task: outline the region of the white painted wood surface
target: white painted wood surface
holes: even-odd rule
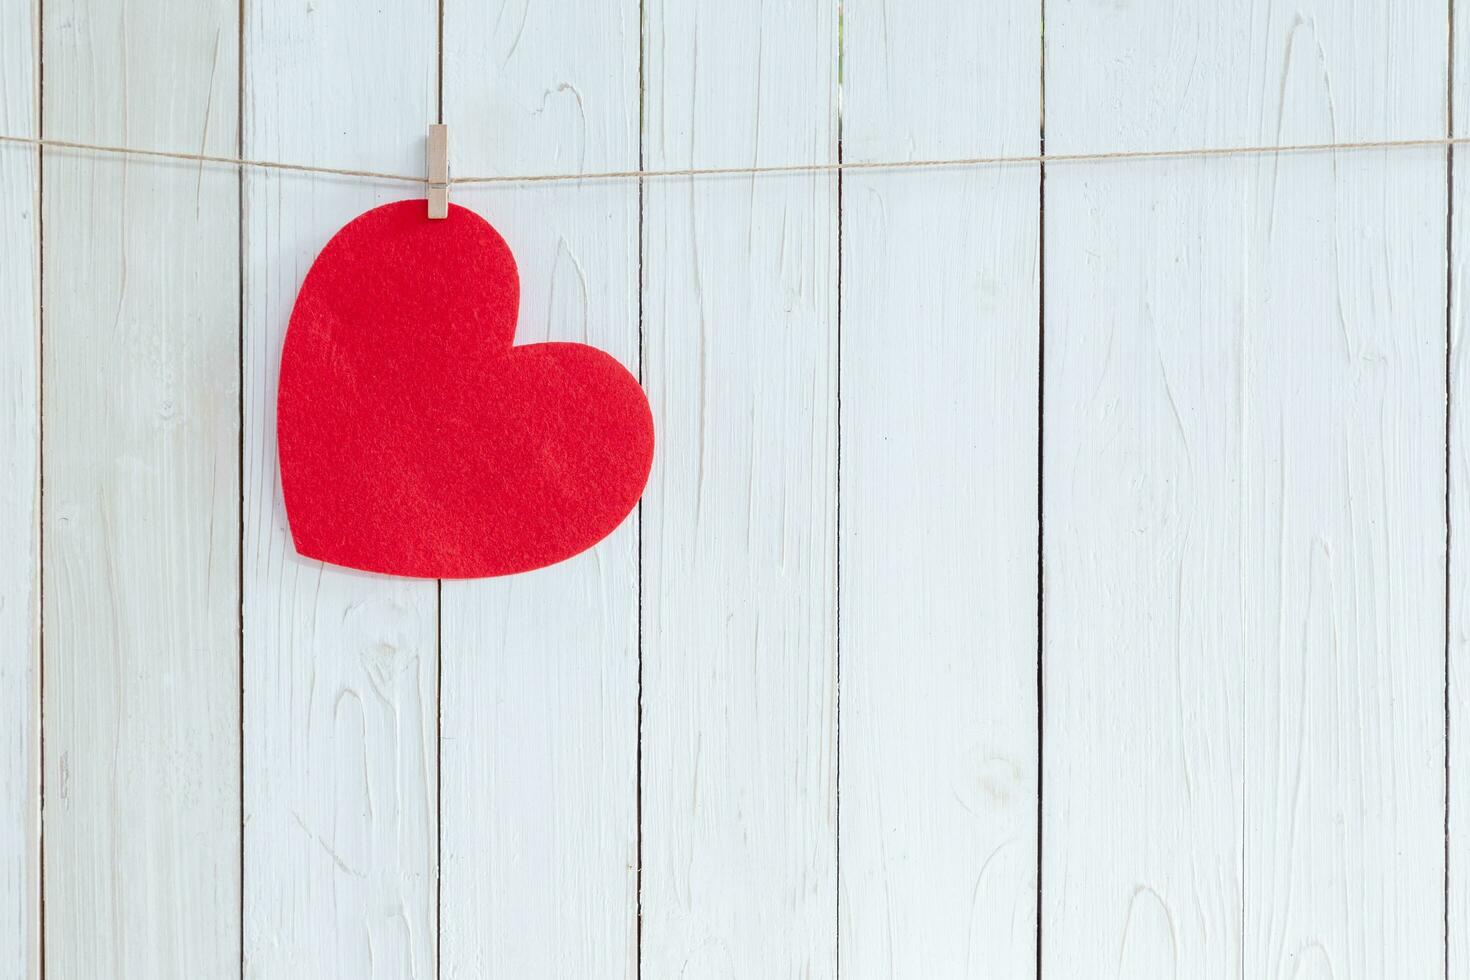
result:
[[[253,171],[244,178],[244,559],[243,563],[244,777],[244,972],[247,977],[431,978],[437,974],[437,598],[435,582],[373,577],[300,558],[291,545],[280,489],[274,431],[276,386],[282,340],[296,292],[314,256],[339,227],[369,207],[423,192],[419,187]],[[421,174],[426,127],[437,111],[437,8],[430,0],[368,8],[330,4],[274,5],[246,11],[243,151],[245,156]]]
[[[1462,146],[1453,150],[1451,229],[1449,275],[1449,353],[1448,368],[1450,429],[1449,480],[1450,574],[1447,592],[1448,611],[1446,693],[1449,766],[1446,882],[1449,930],[1446,954],[1446,976],[1452,980],[1470,980],[1470,858],[1470,780],[1455,768],[1470,755],[1470,614],[1470,562],[1464,550],[1470,546],[1470,406],[1470,312],[1466,306],[1465,276],[1470,272],[1470,221],[1465,217],[1470,206],[1470,157]],[[1453,10],[1449,134],[1459,136],[1470,133],[1470,4],[1458,3]]]
[[[1043,975],[1088,976],[1102,963],[1122,977],[1439,976],[1443,971],[1445,154],[1444,149],[1049,167],[1045,200],[1045,703],[1042,873]],[[1059,152],[1438,136],[1444,132],[1445,8],[1427,4],[1310,5],[1288,11],[1233,2],[1195,8],[1169,22],[1142,8],[1056,3],[1047,22],[1046,149]]]
[[[844,175],[842,199],[841,702],[841,973],[844,978],[1033,976],[1035,969],[1037,726],[1038,166],[939,171],[855,171]],[[850,0],[844,6],[843,150],[849,162],[1038,152],[1040,6],[951,4],[936,0],[901,5]]]
[[[1460,284],[1468,205],[1449,206],[1445,149],[1049,165],[1043,197],[1036,165],[454,188],[508,237],[522,270],[521,340],[590,341],[642,371],[659,427],[655,470],[638,518],[584,557],[522,578],[443,585],[336,571],[293,554],[280,500],[274,442],[275,376],[287,315],[311,259],[340,224],[417,186],[172,163],[0,146],[0,550],[0,977],[40,977],[51,977],[1033,977],[1470,977],[1470,780],[1451,778],[1470,743],[1464,543],[1470,391]],[[1453,11],[1457,132],[1470,132],[1467,3],[1137,4],[650,0],[472,1],[386,4],[21,0],[0,5],[0,131],[409,173],[421,171],[424,125],[444,114],[456,175],[1032,154],[1061,152],[1442,135]],[[1446,592],[1446,504],[1455,538]],[[1446,330],[1453,425],[1446,433]]]
[[[0,146],[0,351],[0,455],[9,481],[0,498],[0,616],[0,949],[10,951],[0,958],[0,979],[29,980],[40,976],[40,821],[39,470],[40,448],[39,371],[39,171],[37,150],[29,146]],[[38,9],[31,3],[9,3],[0,8],[0,133],[38,136]]]
[[[472,978],[636,977],[637,962],[638,551],[636,521],[630,520],[598,547],[561,565],[514,578],[444,583],[442,595],[442,976]],[[636,0],[495,6],[468,0],[445,3],[445,121],[451,126],[453,170],[460,173],[558,173],[638,168],[640,22]],[[453,200],[482,214],[506,237],[518,264],[522,290],[517,342],[572,341],[597,345],[636,371],[638,364],[638,188],[635,181],[500,188],[456,187]]]
[[[45,974],[50,977],[230,975],[239,963],[238,490],[238,185],[230,170],[54,152],[44,162],[43,514]],[[171,7],[54,0],[43,5],[44,133],[52,138],[235,153],[237,3],[221,0]]]
[[[836,523],[837,180],[821,175],[650,180],[644,204],[644,375],[660,443],[643,508],[642,956],[644,977],[832,977],[836,975],[835,527]],[[834,161],[836,154],[836,23],[831,6],[789,2],[761,5],[655,0],[645,5],[645,162],[651,168]]]

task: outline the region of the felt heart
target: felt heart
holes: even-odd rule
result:
[[[311,266],[297,298],[284,341],[277,406],[279,455],[285,506],[296,549],[303,556],[363,570],[413,577],[462,578],[507,575],[553,564],[587,549],[614,530],[633,508],[647,481],[653,450],[653,424],[647,399],[634,377],[609,354],[574,342],[513,346],[519,296],[516,264],[503,238],[475,212],[451,205],[447,219],[430,220],[423,199],[390,203],[357,217],[331,239]]]

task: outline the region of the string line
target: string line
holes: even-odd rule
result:
[[[450,177],[450,185],[563,182],[618,179],[827,173],[868,170],[906,170],[1034,164],[1058,164],[1098,161],[1153,160],[1382,149],[1449,147],[1470,142],[1470,135],[1407,139],[1238,146],[1079,153],[1051,153],[878,161],[845,161],[824,163],[660,169],[640,169],[571,173]],[[247,158],[139,148],[47,138],[0,135],[0,143],[5,143],[189,162],[218,164],[257,169],[424,184],[427,177],[368,170],[297,164]]]

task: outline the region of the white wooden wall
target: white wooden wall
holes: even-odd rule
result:
[[[371,577],[302,560],[292,550],[276,473],[273,410],[281,338],[301,277],[330,234],[363,209],[420,191],[394,184],[0,144],[0,903],[0,978],[844,978],[1470,978],[1470,506],[1469,200],[1470,156],[1440,147],[1298,154],[456,187],[510,241],[524,284],[518,339],[588,341],[639,372],[656,414],[658,457],[639,511],[596,550],[515,579],[439,583]],[[418,173],[426,122],[449,122],[457,175],[839,163],[1470,135],[1470,1],[1296,0],[1291,4],[961,0],[394,0],[0,0],[0,133]]]

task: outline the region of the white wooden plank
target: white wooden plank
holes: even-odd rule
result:
[[[45,971],[52,977],[233,976],[239,966],[238,383],[238,179],[231,169],[55,151],[44,164],[44,417]],[[44,5],[45,132],[48,137],[232,155],[237,139],[237,2],[226,0],[177,5],[48,0]]]
[[[642,955],[644,976],[833,977],[836,971],[835,816],[836,178],[820,175],[651,180],[645,188],[644,241],[645,380],[652,400],[660,445],[644,506],[643,681]],[[836,156],[836,29],[834,5],[785,2],[765,5],[659,0],[645,7],[645,162],[652,168],[832,161]]]
[[[1453,188],[1449,275],[1450,314],[1449,321],[1449,483],[1450,571],[1448,592],[1447,675],[1448,726],[1447,849],[1448,871],[1446,883],[1450,927],[1446,952],[1446,972],[1449,980],[1470,980],[1470,820],[1470,639],[1470,513],[1470,355],[1470,335],[1467,331],[1466,284],[1470,269],[1470,223],[1465,215],[1470,207],[1470,156],[1463,146],[1453,149]],[[1470,3],[1452,4],[1452,80],[1450,134],[1460,137],[1470,132]]]
[[[559,566],[512,578],[444,583],[442,597],[442,974],[448,977],[633,977],[636,972],[637,874],[637,528],[632,518],[605,543]],[[452,0],[445,5],[445,121],[451,125],[454,170],[459,173],[540,173],[637,168],[640,22],[636,0],[587,0],[509,8]],[[638,354],[638,198],[636,181],[456,189],[452,200],[484,215],[507,238],[519,266],[522,300],[517,343],[565,340],[595,344],[636,370]]]
[[[841,692],[841,961],[843,978],[1034,976],[1036,956],[1037,679],[1038,167],[938,171],[856,171],[845,174],[842,193]],[[852,0],[844,5],[843,148],[849,162],[1038,152],[1041,61],[1039,5],[967,5],[930,0],[895,6],[875,0]]]
[[[276,386],[282,340],[296,292],[314,256],[339,227],[364,210],[389,200],[424,196],[422,187],[252,172],[245,181],[244,703],[245,707],[245,973],[252,977],[430,978],[436,974],[437,917],[436,583],[360,574],[300,558],[292,548],[280,492],[274,430]],[[423,173],[425,132],[437,109],[437,3],[420,0],[368,8],[351,5],[272,5],[246,9],[244,153],[251,157],[409,173]]]
[[[1051,166],[1045,192],[1045,743],[1043,857],[1044,974],[1091,975],[1103,957],[1116,975],[1131,977],[1435,976],[1443,970],[1443,836],[1444,151],[1422,150]],[[1047,22],[1046,146],[1055,152],[1433,136],[1443,131],[1445,12],[1428,4],[1310,2],[1286,10],[1238,1],[1178,10],[1168,20],[1143,7],[1059,4]]]
[[[11,951],[0,962],[0,979],[26,980],[40,976],[40,910],[39,511],[39,169],[36,149],[10,144],[0,147],[0,285],[0,457],[8,474],[0,494],[0,554],[7,556],[0,568],[0,763],[0,948]],[[0,8],[0,131],[7,135],[38,136],[38,9],[34,3],[9,3]]]

